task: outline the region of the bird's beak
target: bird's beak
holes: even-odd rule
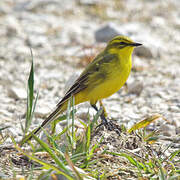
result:
[[[143,45],[140,43],[132,43],[128,45],[131,46],[135,46],[135,47]]]

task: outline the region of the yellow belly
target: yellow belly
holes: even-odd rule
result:
[[[129,72],[128,74],[124,74],[120,76],[113,78],[115,79],[106,80],[101,84],[100,84],[96,87],[90,92],[89,91],[88,98],[89,99],[91,104],[97,103],[95,102],[101,99],[103,99],[110,96],[116,92],[123,86],[127,79],[129,75]]]

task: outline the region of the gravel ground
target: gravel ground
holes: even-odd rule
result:
[[[71,82],[75,75],[71,75],[81,72],[86,61],[84,62],[85,57],[90,57],[106,44],[103,41],[107,40],[116,33],[127,35],[134,40],[143,44],[144,46],[136,50],[133,57],[133,70],[130,77],[127,82],[128,86],[128,91],[124,88],[104,101],[109,117],[129,127],[146,117],[157,113],[162,115],[166,120],[160,119],[149,127],[162,129],[162,138],[167,142],[176,139],[176,147],[180,145],[180,141],[178,137],[180,133],[180,54],[180,11],[180,0],[139,1],[135,0],[114,0],[110,1],[94,0],[81,0],[77,1],[69,0],[33,0],[29,1],[21,0],[5,0],[0,2],[0,112],[0,127],[10,126],[8,130],[17,139],[22,138],[21,123],[25,122],[26,102],[26,91],[28,75],[30,70],[31,59],[29,46],[33,49],[35,69],[35,86],[36,92],[39,91],[39,97],[33,127],[37,127],[44,118],[54,107],[63,96],[66,82]],[[87,103],[79,105],[77,116],[85,120],[84,114],[88,112]],[[95,113],[91,108],[90,115]]]

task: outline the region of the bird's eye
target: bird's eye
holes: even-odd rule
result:
[[[126,45],[128,44],[124,42],[120,42],[121,45]]]

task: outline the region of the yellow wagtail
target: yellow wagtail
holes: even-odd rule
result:
[[[75,100],[75,105],[79,104],[86,101],[89,101],[92,107],[97,111],[99,110],[96,105],[97,101],[99,101],[113,94],[119,90],[123,86],[127,79],[130,73],[132,64],[132,53],[135,47],[143,45],[142,44],[133,42],[130,38],[123,36],[117,36],[110,41],[109,41],[105,49],[90,63],[71,87],[66,93],[62,99],[57,105],[55,109],[44,121],[40,126],[22,140],[21,145],[25,143],[28,140],[32,138],[32,133],[35,134],[39,133],[44,127],[52,121],[58,118],[61,113],[67,109],[68,101],[72,95]],[[102,124],[107,125],[108,123],[105,116],[105,113],[102,113],[101,117],[102,121]]]

